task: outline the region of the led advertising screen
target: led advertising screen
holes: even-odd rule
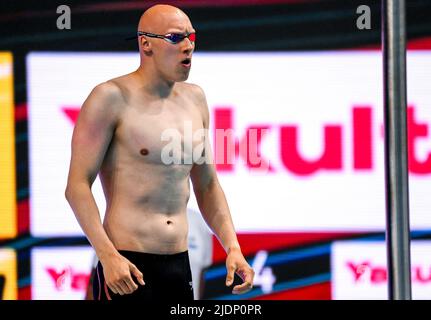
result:
[[[94,252],[90,246],[82,247],[54,247],[40,248],[36,247],[32,249],[31,256],[32,264],[31,268],[32,286],[32,299],[37,300],[83,300],[85,297],[88,283],[94,261]]]
[[[382,241],[335,241],[332,245],[331,252],[332,293],[333,299],[360,299],[370,300],[378,299],[383,300],[388,300],[388,277],[386,257],[386,244]],[[431,242],[428,240],[412,241],[411,246],[411,278],[413,299],[426,300],[431,298],[430,294],[431,290],[431,263],[429,257],[431,250]]]
[[[11,52],[0,52],[0,144],[0,234],[0,239],[9,238],[14,238],[17,234],[16,201],[15,161],[14,100],[13,73],[13,57]]]
[[[234,156],[230,163],[216,163],[219,179],[226,196],[244,253],[257,272],[256,286],[245,298],[361,298],[346,291],[331,288],[331,283],[344,272],[341,266],[331,268],[331,259],[339,254],[331,244],[334,239],[357,237],[364,234],[384,232],[385,226],[385,204],[383,146],[382,60],[380,52],[336,52],[256,53],[195,53],[189,82],[199,84],[206,93],[210,114],[210,140],[216,156],[230,148]],[[34,237],[56,237],[79,236],[83,234],[64,196],[69,163],[72,131],[82,103],[97,84],[135,70],[139,64],[139,55],[134,53],[73,53],[33,52],[27,56],[30,177],[30,231]],[[428,136],[428,126],[431,122],[431,98],[428,85],[431,81],[431,51],[408,52],[408,108],[410,195],[410,222],[413,231],[428,234],[431,229],[429,182],[431,170],[431,141]],[[232,298],[222,281],[225,270],[219,245],[214,238],[213,265],[204,270],[205,297],[213,299]],[[102,217],[105,205],[99,180],[92,188]],[[192,194],[189,206],[192,210],[199,210]],[[260,166],[252,162],[257,154]]]

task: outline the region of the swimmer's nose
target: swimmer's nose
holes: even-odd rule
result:
[[[185,43],[184,47],[182,48],[182,52],[188,55],[194,51],[194,42],[192,42],[187,38],[182,41],[184,43]]]

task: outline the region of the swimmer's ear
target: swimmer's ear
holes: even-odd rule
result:
[[[152,53],[152,46],[150,41],[144,36],[140,37],[140,43],[142,51],[144,54],[149,55]]]

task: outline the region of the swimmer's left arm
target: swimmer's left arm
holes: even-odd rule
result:
[[[254,272],[243,256],[236,234],[230,212],[225,195],[218,180],[212,156],[211,148],[208,142],[205,144],[204,155],[206,160],[201,164],[194,164],[190,174],[196,199],[200,210],[205,221],[219,239],[227,254],[226,264],[227,272],[226,285],[229,286],[233,284],[234,273],[238,274],[244,282],[240,285],[233,287],[233,293],[237,294],[247,292],[252,288],[253,282]],[[203,124],[204,128],[208,131],[209,123],[209,114],[206,99],[202,90],[197,86],[198,103],[202,112]]]

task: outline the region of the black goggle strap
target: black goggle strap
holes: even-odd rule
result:
[[[188,38],[194,43],[195,37],[194,35],[192,40],[189,38],[191,34],[196,34],[194,33],[189,33],[185,35],[183,34],[176,33],[172,33],[165,35],[160,35],[146,32],[138,31],[136,36],[126,38],[126,40],[130,40],[135,39],[140,36],[146,36],[150,37],[163,39],[167,40],[172,43],[178,43],[182,41],[183,39]]]

